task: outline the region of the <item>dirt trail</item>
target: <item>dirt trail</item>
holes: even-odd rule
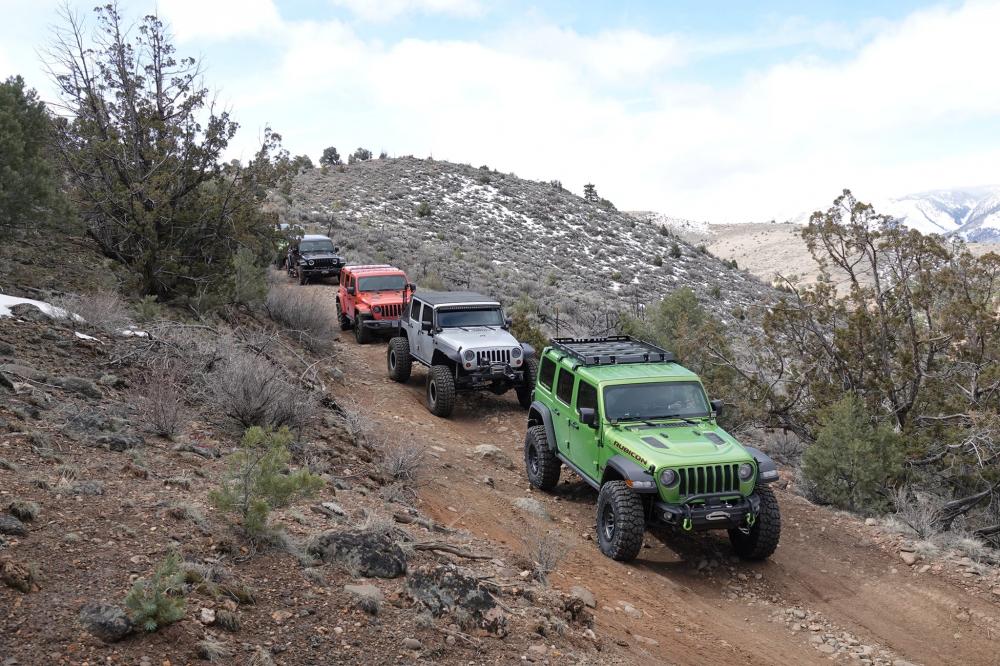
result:
[[[858,521],[809,504],[797,496],[779,491],[784,526],[781,544],[771,561],[758,564],[734,563],[725,534],[650,535],[638,561],[625,565],[602,557],[593,540],[595,493],[565,470],[554,495],[529,491],[520,456],[526,417],[512,396],[461,395],[453,418],[446,420],[429,415],[424,405],[424,370],[417,365],[408,385],[395,384],[385,376],[385,343],[360,346],[347,334],[340,339],[340,359],[352,397],[378,422],[417,444],[427,445],[432,462],[420,494],[420,509],[435,519],[520,551],[526,530],[543,530],[570,549],[549,583],[560,590],[583,584],[597,596],[596,633],[606,641],[616,642],[638,663],[704,664],[708,663],[791,664],[854,662],[849,656],[824,654],[816,642],[818,634],[848,632],[862,643],[891,653],[891,658],[921,664],[1000,664],[1000,641],[995,638],[1000,606],[932,572],[920,573],[872,543],[868,529]],[[498,446],[512,461],[511,469],[473,457],[473,447],[482,444]],[[518,497],[538,498],[554,519],[531,518],[511,504]],[[786,620],[786,608],[808,613],[797,631]],[[627,602],[641,613],[625,612],[621,602]],[[822,632],[812,631],[809,624],[825,623]],[[955,619],[962,612],[972,619]]]

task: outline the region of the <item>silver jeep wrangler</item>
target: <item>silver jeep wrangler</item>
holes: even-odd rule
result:
[[[414,361],[427,366],[426,395],[428,409],[437,416],[446,417],[453,412],[456,392],[463,390],[488,390],[498,395],[514,388],[522,407],[529,408],[537,370],[535,351],[530,345],[518,342],[509,331],[510,320],[506,318],[499,302],[474,292],[420,292],[413,295],[404,307],[395,336],[390,340],[387,352],[387,364],[389,377],[398,382],[408,382]]]

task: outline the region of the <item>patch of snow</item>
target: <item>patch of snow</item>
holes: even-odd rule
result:
[[[52,318],[64,319],[70,315],[66,310],[54,306],[47,302],[24,298],[0,294],[0,317],[7,317],[12,316],[11,307],[22,304],[27,304],[32,305],[39,309],[42,313]],[[75,321],[84,321],[79,315],[73,314],[72,317]]]
[[[103,344],[100,340],[92,336],[76,331],[74,333],[77,338],[83,340],[90,341],[94,341]]]
[[[149,337],[148,332],[140,330],[131,327],[118,332],[123,337]]]

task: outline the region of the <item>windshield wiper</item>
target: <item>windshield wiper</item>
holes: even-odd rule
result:
[[[664,416],[660,416],[650,417],[648,421],[659,420],[680,420],[692,425],[698,425],[698,422],[686,417],[679,415],[666,415]]]

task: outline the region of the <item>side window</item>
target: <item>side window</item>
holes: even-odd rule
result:
[[[433,308],[430,306],[425,306],[423,310],[422,317],[422,322],[427,323],[431,323],[433,320]]]
[[[415,322],[419,321],[420,311],[421,302],[415,299],[412,299],[410,304],[409,319]]]
[[[571,403],[574,380],[574,374],[565,368],[560,368],[557,382],[556,395],[558,399],[568,405]]]
[[[577,400],[576,405],[577,409],[584,408],[590,408],[597,411],[597,390],[593,385],[581,380],[578,385],[577,394]]]
[[[556,368],[555,362],[548,356],[544,356],[541,361],[538,378],[538,381],[541,385],[550,390],[552,389]]]

